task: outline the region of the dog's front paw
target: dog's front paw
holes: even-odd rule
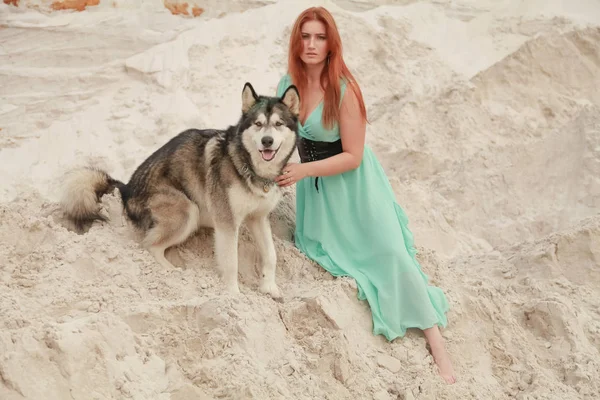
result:
[[[271,280],[266,280],[266,279],[261,282],[259,289],[261,293],[270,295],[270,296],[275,299],[279,299],[283,297],[280,290],[276,284],[275,281]]]

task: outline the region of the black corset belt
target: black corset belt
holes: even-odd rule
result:
[[[343,151],[341,138],[334,142],[313,141],[302,137],[299,140],[297,145],[300,158],[302,163],[320,160],[342,153]],[[318,193],[318,181],[319,177],[316,177],[315,182],[315,186]]]

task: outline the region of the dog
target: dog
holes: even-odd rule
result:
[[[108,221],[101,213],[100,205],[102,196],[118,188],[126,217],[142,234],[141,244],[153,255],[158,263],[167,268],[174,267],[165,257],[166,250],[183,242],[201,227],[213,228],[216,260],[220,267],[224,286],[230,293],[239,293],[238,276],[238,237],[241,224],[245,223],[254,239],[261,257],[262,271],[259,291],[275,298],[282,297],[275,280],[277,258],[268,217],[281,199],[282,190],[275,181],[292,155],[297,146],[300,96],[296,86],[290,85],[281,97],[257,95],[251,83],[246,83],[242,91],[241,115],[237,123],[225,129],[186,129],[171,139],[140,164],[126,184],[112,177],[104,170],[88,167],[74,169],[66,174],[60,204],[63,215],[79,234],[85,231],[97,220]]]

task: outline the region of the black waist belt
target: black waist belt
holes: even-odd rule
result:
[[[341,139],[333,142],[314,141],[301,137],[297,145],[300,158],[302,163],[320,160],[342,153],[343,151]],[[318,181],[319,177],[316,177],[315,182],[315,186],[318,193]]]

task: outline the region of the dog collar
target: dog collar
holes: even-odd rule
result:
[[[270,180],[263,183],[263,191],[267,194],[276,183],[274,181],[270,181]]]
[[[277,184],[274,180],[266,179],[259,176],[254,173],[245,164],[242,168],[242,172],[246,174],[250,180],[251,184],[255,184],[260,187],[261,182],[262,184],[262,188],[265,193],[268,193],[271,189],[271,188]]]

